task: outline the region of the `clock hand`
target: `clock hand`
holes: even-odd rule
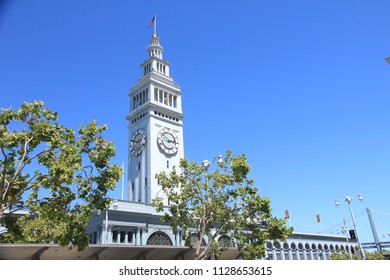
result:
[[[166,135],[163,135],[163,139],[168,142],[170,142],[170,141]]]

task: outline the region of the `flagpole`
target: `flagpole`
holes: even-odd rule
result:
[[[157,27],[156,29],[157,22],[157,18],[155,14],[154,28],[154,35],[157,35]]]
[[[122,178],[122,194],[121,199],[124,200],[124,161],[122,164],[122,169],[123,173]]]

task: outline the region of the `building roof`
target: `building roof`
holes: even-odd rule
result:
[[[115,245],[91,245],[82,251],[78,251],[76,247],[62,247],[57,245],[51,244],[0,244],[0,259],[3,260],[134,260],[138,259],[155,260],[170,260],[181,259],[190,260],[195,258],[195,250],[188,247],[162,246],[153,246],[147,245],[143,246]],[[239,255],[237,248],[231,248],[223,252],[220,259],[225,260],[232,259],[236,259]]]

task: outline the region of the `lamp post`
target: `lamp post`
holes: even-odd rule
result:
[[[348,235],[347,228],[345,221],[346,220],[343,220],[342,233],[345,235],[348,248],[348,252],[351,260],[353,259],[352,257],[352,253],[350,248],[349,245],[349,239]]]
[[[116,198],[115,200],[110,200],[110,203],[105,212],[105,221],[104,234],[104,238],[105,244],[108,244],[108,212],[111,206],[112,206],[114,210],[117,210],[118,206],[118,202]],[[100,211],[98,211],[99,216],[100,215]]]
[[[209,186],[208,169],[213,162],[218,158],[218,164],[219,164],[223,163],[223,159],[221,154],[219,154],[219,156],[214,158],[212,162],[208,161],[207,159],[203,160],[202,165],[205,171],[205,176],[207,189]],[[213,242],[211,245],[211,253],[210,258],[211,260],[215,260],[215,256],[213,252]],[[211,242],[211,236],[212,236],[210,232],[209,231],[208,236],[209,242]]]
[[[360,251],[362,259],[365,260],[366,257],[359,238],[355,219],[351,205],[352,198],[348,196],[347,196],[344,201],[348,203],[349,208],[352,220],[355,233],[358,244]],[[358,194],[358,198],[360,202],[362,202],[363,198],[361,194]],[[338,207],[339,206],[339,202],[336,198],[335,203],[336,207]]]

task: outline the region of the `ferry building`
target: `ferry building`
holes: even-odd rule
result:
[[[104,213],[95,213],[86,230],[91,234],[91,244],[89,250],[100,248],[99,254],[89,254],[99,259],[191,259],[193,252],[189,248],[184,246],[181,230],[172,230],[169,225],[162,224],[160,220],[162,215],[157,213],[151,205],[151,199],[162,192],[154,175],[163,171],[168,172],[175,166],[179,166],[179,160],[184,157],[184,145],[183,128],[182,93],[180,88],[170,75],[170,63],[163,59],[163,50],[159,36],[155,33],[150,40],[150,44],[147,48],[147,59],[140,64],[141,76],[131,89],[129,94],[130,100],[129,113],[126,117],[128,124],[128,163],[127,178],[128,196],[126,200],[112,200],[109,208]],[[331,254],[339,250],[353,253],[357,244],[348,240],[343,236],[324,235],[295,232],[288,240],[279,246],[275,246],[271,241],[267,243],[267,259],[294,259],[298,260],[321,259],[328,259]],[[238,249],[231,247],[221,255],[221,259],[234,259],[238,257]],[[230,236],[219,236],[220,241],[224,240],[230,244]],[[164,204],[169,204],[166,198]]]
[[[53,244],[0,244],[0,259],[40,259],[44,260],[79,259],[94,259],[127,260],[135,259],[158,260],[195,259],[195,250],[184,245],[182,230],[174,230],[168,225],[161,222],[162,213],[157,213],[151,204],[152,198],[162,193],[154,174],[164,171],[168,172],[175,166],[179,166],[179,160],[184,157],[182,94],[181,90],[170,75],[170,63],[163,59],[163,49],[158,35],[154,33],[147,48],[147,59],[141,63],[141,76],[129,92],[130,101],[129,112],[126,118],[128,122],[128,163],[127,178],[128,198],[120,200],[114,199],[105,211],[94,214],[87,227],[87,232],[91,235],[90,245],[81,252]],[[270,241],[266,243],[266,259],[273,260],[326,260],[334,253],[341,250],[347,253],[354,253],[357,243],[341,236],[294,232],[284,243],[274,244]],[[220,235],[217,241],[227,246],[227,250],[221,253],[220,259],[230,260],[240,258],[238,249],[233,246],[229,235]],[[169,205],[169,201],[165,198],[164,205]],[[202,243],[207,244],[207,236]]]

